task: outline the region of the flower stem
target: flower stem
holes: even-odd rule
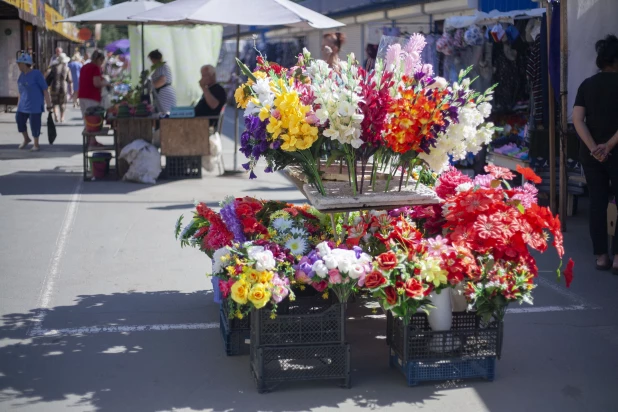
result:
[[[425,169],[425,165],[423,164],[419,173],[415,187],[415,191],[417,190],[421,179],[421,177]]]
[[[399,183],[399,191],[401,191],[404,177],[405,175],[405,169],[406,163],[405,161],[401,161],[401,163],[400,163],[402,168],[401,173],[401,175]]]

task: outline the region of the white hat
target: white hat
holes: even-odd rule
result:
[[[70,58],[64,52],[60,54],[59,58],[60,62],[65,64],[70,62]]]

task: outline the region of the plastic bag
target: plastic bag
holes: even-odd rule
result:
[[[210,155],[202,157],[202,166],[205,170],[209,172],[213,172],[217,164],[217,163],[221,162],[222,149],[222,145],[221,138],[219,133],[215,133],[209,137]]]
[[[161,157],[156,147],[141,139],[132,142],[123,148],[119,157],[129,163],[129,168],[123,177],[123,180],[149,184],[155,184],[157,179],[161,172]]]
[[[48,115],[47,124],[47,128],[48,140],[50,145],[54,145],[53,144],[57,136],[57,133],[53,118],[51,110]]]

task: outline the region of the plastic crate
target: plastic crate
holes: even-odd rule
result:
[[[257,389],[259,393],[272,390],[279,384],[285,382],[315,380],[337,380],[342,387],[350,388],[350,344],[334,344],[336,345],[268,346],[257,349],[251,361],[251,371],[256,383]]]
[[[185,107],[172,107],[170,114],[170,118],[191,118],[195,117],[195,110],[192,106],[189,106]]]
[[[201,156],[166,156],[165,176],[169,179],[177,179],[198,178],[202,178],[202,160]]]
[[[240,329],[234,329],[230,327],[230,321],[224,311],[222,305],[220,312],[220,330],[222,337],[225,351],[227,356],[248,355],[250,350],[249,340],[250,336],[250,331],[248,328]]]
[[[229,308],[227,300],[222,299],[220,310],[224,315],[226,320],[226,324],[227,328],[231,330],[250,329],[251,325],[251,313],[241,319],[234,317],[230,318],[229,312]]]
[[[447,331],[432,331],[426,314],[415,314],[406,328],[401,319],[393,317],[387,318],[387,338],[390,348],[390,364],[399,368],[407,378],[409,385],[415,385],[423,381],[474,378],[482,378],[493,380],[495,373],[495,360],[500,357],[503,337],[503,323],[493,320],[486,324],[473,312],[454,313],[451,329]]]
[[[482,378],[492,382],[495,377],[496,357],[491,357],[471,359],[450,359],[430,361],[411,361],[404,363],[401,357],[391,350],[390,365],[399,369],[405,376],[409,386],[416,386],[422,382],[431,381],[440,381],[460,379],[467,379]]]
[[[299,345],[345,343],[345,305],[315,298],[298,299],[292,302],[285,300],[278,306],[276,318],[271,318],[271,310],[267,307],[260,310],[253,310],[251,314],[251,342],[258,347],[264,346]]]

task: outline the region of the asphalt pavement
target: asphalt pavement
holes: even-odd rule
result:
[[[0,411],[74,411],[135,412],[176,411],[407,411],[411,410],[480,412],[551,411],[616,411],[618,379],[618,276],[594,270],[586,220],[587,204],[582,200],[577,216],[570,218],[565,240],[567,255],[575,258],[575,279],[570,290],[554,280],[558,259],[552,250],[539,258],[540,276],[534,306],[516,306],[506,317],[502,358],[498,361],[495,381],[448,381],[407,387],[403,375],[388,366],[388,348],[385,342],[385,320],[364,309],[365,300],[352,304],[347,336],[352,348],[352,389],[342,389],[330,382],[286,383],[270,394],[258,394],[249,372],[248,357],[225,357],[220,335],[218,307],[213,303],[210,281],[205,276],[211,265],[206,256],[193,249],[181,249],[173,235],[174,223],[181,213],[188,217],[196,200],[215,206],[228,195],[244,195],[302,203],[305,198],[279,174],[258,173],[258,179],[250,181],[245,173],[223,177],[207,173],[202,180],[161,181],[154,185],[109,181],[83,182],[81,172],[81,125],[78,111],[70,111],[67,124],[59,125],[56,143],[49,147],[44,126],[40,153],[17,150],[21,137],[17,132],[13,114],[0,114]],[[224,137],[225,168],[233,166],[233,142]],[[227,136],[233,135],[231,109],[223,129]]]

